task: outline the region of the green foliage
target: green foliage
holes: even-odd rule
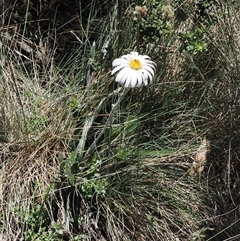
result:
[[[70,106],[73,111],[78,109],[79,107],[79,102],[77,98],[73,97],[70,99]]]
[[[67,179],[67,182],[74,186],[76,181],[75,178],[76,178],[75,176],[76,174],[79,170],[77,162],[77,154],[74,150],[73,152],[69,153],[69,157],[67,159],[63,160],[60,161],[62,161],[61,165],[63,172]]]
[[[200,27],[195,30],[188,30],[184,32],[179,33],[179,37],[182,44],[181,48],[180,46],[180,51],[186,50],[187,51],[194,54],[202,53],[207,51],[207,44],[205,39],[203,38],[206,31],[205,27]]]
[[[95,157],[92,158],[90,164],[86,166],[79,163],[79,161],[77,153],[75,151],[70,153],[69,158],[63,161],[62,159],[62,170],[64,171],[64,175],[66,176],[67,181],[71,186],[75,186],[77,188],[81,187],[80,188],[81,191],[84,198],[92,198],[95,194],[99,197],[104,197],[106,190],[107,184],[107,179],[102,177],[101,176],[101,172],[100,168],[102,161],[99,160]]]
[[[170,34],[174,32],[174,27],[173,23],[174,17],[174,11],[172,6],[167,4],[163,2],[155,1],[156,0],[152,1],[144,1],[145,5],[141,6],[136,6],[134,12],[136,16],[135,19],[136,22],[139,26],[140,35],[141,41],[145,44],[149,42],[155,41],[159,38],[164,34]]]
[[[96,195],[100,197],[104,197],[106,192],[107,181],[105,179],[101,179],[99,173],[95,173],[91,178],[92,179],[87,178],[83,178],[81,186],[82,194],[83,192],[84,197],[88,198],[92,198],[95,194]]]
[[[30,210],[25,212],[19,207],[15,207],[15,212],[20,220],[20,221],[25,227],[25,231],[23,232],[24,240],[28,241],[33,240],[39,241],[42,240],[46,241],[49,240],[54,240],[54,233],[52,230],[48,230],[47,225],[47,214],[41,205],[37,205],[34,207],[30,208]]]
[[[39,113],[36,113],[36,115],[28,119],[26,124],[27,126],[28,132],[34,134],[36,134],[42,131],[46,126],[49,119],[48,116],[44,115],[45,114],[39,115]]]
[[[84,197],[89,198],[91,198],[96,195],[99,197],[97,198],[102,198],[105,196],[106,190],[108,183],[106,178],[101,177],[100,167],[102,162],[95,157],[91,160],[91,163],[87,171],[86,176],[87,177],[83,177],[80,184],[82,193],[83,193]]]

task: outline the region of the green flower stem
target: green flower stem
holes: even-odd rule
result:
[[[103,105],[109,98],[110,97],[120,92],[122,88],[123,87],[119,87],[118,89],[114,91],[106,97],[102,99],[94,111],[90,112],[87,117],[84,125],[81,138],[79,141],[76,151],[78,155],[80,158],[83,157],[84,150],[85,146],[86,138],[87,140],[87,135],[92,125],[94,120],[101,109]],[[118,99],[117,103],[113,106],[111,112],[105,125],[101,132],[99,134],[94,141],[86,153],[86,156],[90,154],[94,148],[96,144],[111,123],[112,117],[126,93],[127,93],[127,90],[124,88]]]
[[[124,88],[118,99],[116,104],[114,104],[111,111],[107,121],[104,127],[97,137],[96,138],[86,153],[86,156],[90,155],[92,152],[98,141],[102,136],[105,132],[109,126],[110,124],[111,126],[112,118],[115,112],[118,108],[123,98],[128,91],[128,89]],[[118,90],[118,93],[120,88],[121,90],[121,86]],[[116,93],[115,91],[114,95]],[[113,95],[112,93],[111,95]]]

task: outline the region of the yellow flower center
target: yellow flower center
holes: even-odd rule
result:
[[[130,67],[135,70],[137,70],[142,68],[142,64],[139,60],[133,59],[129,62]]]

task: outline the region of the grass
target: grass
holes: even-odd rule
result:
[[[43,17],[37,27],[25,15],[23,24],[11,23],[24,5],[7,9],[1,34],[0,106],[1,110],[0,129],[0,144],[1,162],[0,237],[5,240],[185,240],[223,240],[232,238],[239,233],[238,195],[239,191],[238,124],[239,108],[238,93],[239,81],[238,54],[239,50],[238,21],[239,6],[228,3],[211,5],[201,17],[195,5],[181,4],[170,0],[175,16],[166,13],[155,15],[154,9],[161,13],[163,4],[156,1],[144,1],[150,13],[143,18],[134,14],[135,2],[123,1],[104,2],[99,6],[94,0],[88,5],[77,5],[75,10],[63,2],[56,10],[50,3],[49,12],[55,21],[47,28]],[[117,85],[111,75],[111,64],[114,59],[133,50],[149,55],[158,64],[153,84],[147,87],[127,90]],[[204,137],[210,142],[211,150],[204,162],[204,172],[189,174],[198,149]],[[34,17],[36,7],[29,4],[29,16]],[[66,9],[63,14],[61,7]]]

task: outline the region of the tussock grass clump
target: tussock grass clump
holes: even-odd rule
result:
[[[4,18],[1,36],[0,106],[1,110],[0,129],[1,166],[0,179],[1,183],[0,222],[1,238],[5,240],[178,240],[222,240],[238,234],[238,156],[238,68],[239,41],[238,36],[238,7],[229,3],[188,4],[171,1],[167,4],[156,1],[145,1],[145,7],[138,3],[125,1],[97,4],[93,1],[88,5],[76,5],[76,9],[84,8],[63,24],[59,28],[58,18],[61,8],[56,11],[56,18],[49,28],[35,40],[29,33],[36,29],[28,17],[12,31],[14,16],[9,15],[11,25],[7,25]],[[116,85],[111,74],[112,60],[133,50],[149,55],[157,65],[156,75],[152,86],[128,90]],[[69,42],[69,35],[73,39],[68,46],[71,51],[60,51],[66,49],[58,43],[65,36],[64,43]],[[33,18],[35,9],[30,3],[28,10]],[[42,33],[45,25],[41,24],[38,30]],[[108,15],[102,14],[109,5]],[[12,14],[18,10],[14,4]],[[79,31],[75,28],[79,18]],[[50,14],[55,8],[50,4]],[[63,6],[68,6],[68,2],[62,1]],[[68,7],[69,12],[73,13],[73,7]],[[56,39],[51,37],[56,33]]]
[[[75,129],[71,128],[73,121],[71,113],[67,110],[62,101],[63,95],[59,95],[46,89],[41,86],[41,81],[44,81],[37,72],[28,75],[26,69],[22,68],[22,64],[19,60],[19,56],[13,52],[10,59],[2,58],[1,62],[2,70],[1,94],[2,128],[3,132],[2,141],[2,162],[1,183],[2,187],[1,204],[2,216],[5,221],[1,229],[5,234],[4,239],[11,238],[23,235],[21,230],[29,229],[28,225],[38,225],[38,220],[31,224],[32,220],[28,220],[28,216],[31,211],[37,205],[41,205],[43,200],[49,189],[51,183],[54,183],[60,169],[59,155],[65,156],[68,153],[69,145]],[[32,64],[33,71],[38,71],[38,67],[33,59]],[[57,85],[55,78],[53,84]],[[57,73],[56,76],[51,76],[58,78]]]

